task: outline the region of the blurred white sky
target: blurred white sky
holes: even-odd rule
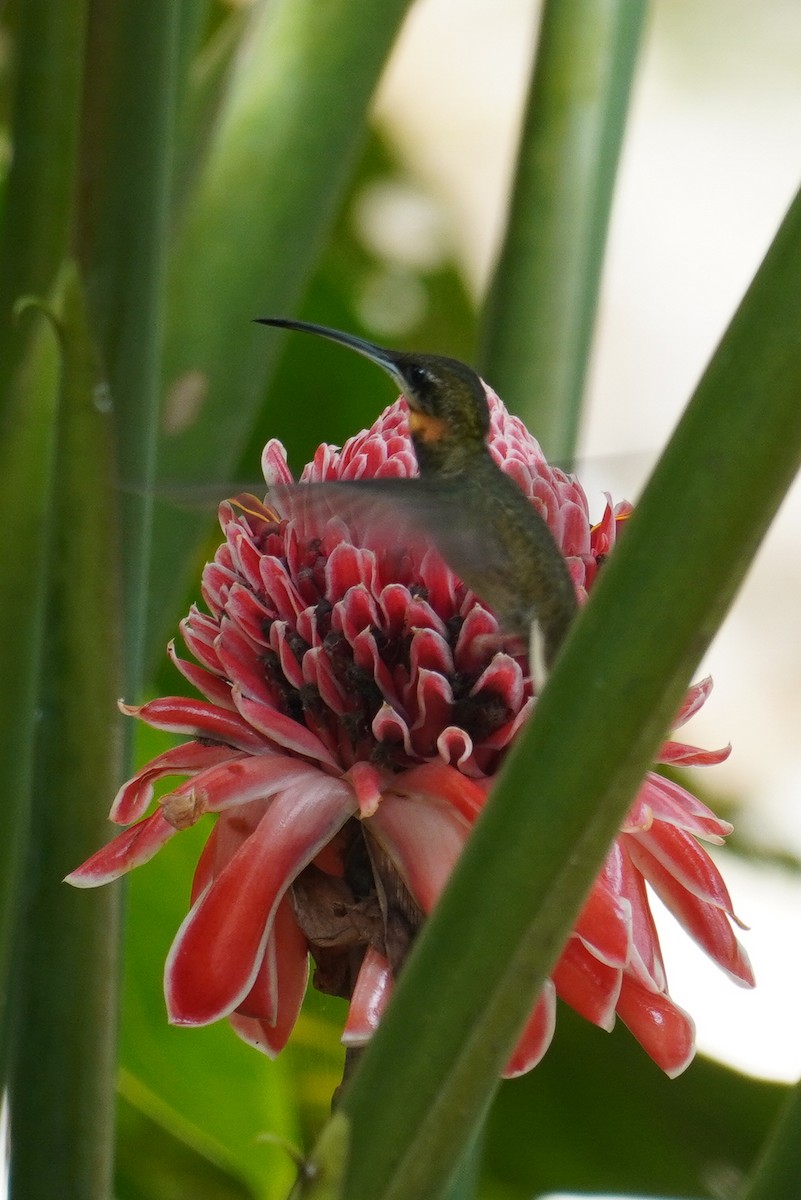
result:
[[[616,498],[635,499],[801,181],[801,6],[794,0],[656,0],[651,7],[615,201],[581,450],[583,483],[592,501],[608,488]],[[495,252],[512,164],[538,6],[529,0],[417,0],[382,87],[377,110],[414,174],[440,203],[470,286],[479,293]],[[699,673],[712,672],[717,686],[704,712],[692,723],[690,739],[709,746],[735,743],[729,762],[702,775],[706,787],[744,798],[750,830],[801,855],[801,635],[801,545],[801,486],[793,488],[735,606]],[[777,872],[748,868],[720,854],[738,913],[752,928],[743,937],[759,978],[756,992],[737,990],[664,920],[665,949],[674,997],[697,1019],[699,1047],[754,1073],[790,1080],[801,1074],[801,1044],[796,1005],[801,986],[801,881]]]

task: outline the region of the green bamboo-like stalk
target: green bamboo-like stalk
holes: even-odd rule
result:
[[[109,499],[112,470],[109,415],[96,405],[97,374],[77,271],[66,270],[63,303],[55,315],[63,360],[55,476],[56,494],[48,559],[48,590],[30,844],[25,863],[25,902],[18,942],[13,992],[17,1004],[15,1057],[10,1089],[12,1141],[11,1195],[18,1200],[59,1194],[104,1200],[110,1188],[113,1121],[117,898],[114,888],[88,897],[64,887],[63,876],[91,852],[105,833],[105,809],[120,772],[119,744],[109,723],[120,682],[117,632],[118,580],[115,568],[115,522]]]
[[[568,463],[574,454],[614,182],[646,5],[643,0],[549,0],[543,6],[536,62],[525,113],[507,229],[486,305],[482,332],[481,371],[538,438],[549,458]]]
[[[19,9],[15,32],[14,94],[12,102],[11,135],[13,151],[6,191],[0,241],[0,412],[8,396],[7,390],[20,354],[21,333],[13,318],[13,306],[20,295],[49,296],[69,243],[80,105],[80,91],[86,0],[67,0],[55,5],[46,0],[27,0]]]
[[[46,0],[31,0],[19,11],[15,33],[15,83],[10,132],[14,152],[5,189],[0,242],[0,508],[2,519],[0,554],[4,572],[0,611],[6,633],[0,649],[0,769],[4,782],[4,829],[0,863],[0,1073],[4,1078],[9,1042],[9,988],[13,935],[18,916],[19,890],[28,835],[38,674],[42,650],[42,626],[58,375],[58,359],[52,328],[42,314],[13,312],[20,297],[34,295],[58,305],[59,299],[53,292],[68,242],[78,124],[84,3],[76,0],[53,6]]]
[[[344,1099],[343,1110],[351,1120],[352,1146],[344,1194],[352,1200],[408,1200],[439,1195],[495,1083],[533,998],[559,954],[604,855],[679,703],[683,690],[743,578],[757,546],[801,462],[801,357],[794,331],[801,325],[801,195],[793,205],[655,472],[625,533],[572,631],[537,711],[509,757],[501,780],[402,976],[392,1004]]]
[[[121,490],[120,531],[123,549],[123,617],[126,636],[124,677],[126,693],[135,694],[141,682],[150,546],[164,310],[164,289],[176,103],[182,60],[179,37],[181,6],[177,0],[145,7],[134,0],[101,0],[93,7],[81,167],[81,202],[78,214],[78,244],[87,279],[93,323],[103,357],[110,402],[114,410],[118,482]]]
[[[170,271],[165,375],[167,432],[160,456],[159,475],[170,486],[231,480],[261,403],[269,373],[277,361],[280,339],[268,338],[252,322],[257,315],[292,314],[300,301],[363,140],[368,102],[410,0],[326,0],[278,0],[255,7],[255,18],[219,127],[178,233]],[[184,594],[203,522],[195,515],[165,507],[157,516],[156,555],[152,595],[154,650],[163,653],[164,613],[174,613]]]
[[[39,326],[30,340],[25,361],[20,365],[13,393],[17,402],[5,415],[10,419],[0,424],[0,509],[4,515],[0,527],[0,559],[5,565],[2,617],[9,636],[0,639],[0,759],[5,788],[4,833],[0,847],[0,1073],[5,1077],[13,1014],[9,1002],[15,932],[19,913],[19,895],[29,834],[34,735],[39,672],[42,659],[42,642],[48,541],[46,533],[52,500],[52,467],[58,387],[58,364],[53,329],[41,313],[22,318]]]
[[[757,1162],[750,1180],[745,1184],[739,1200],[786,1200],[797,1195],[801,1186],[801,1084],[796,1084],[790,1094]]]

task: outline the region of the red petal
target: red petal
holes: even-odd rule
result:
[[[248,804],[252,801],[263,801],[305,780],[313,787],[320,776],[319,768],[296,758],[281,755],[271,754],[240,758],[204,772],[161,798],[161,803],[166,819],[179,828],[191,827],[205,812],[221,812],[232,807]]]
[[[409,769],[392,779],[391,790],[396,794],[422,797],[427,796],[446,801],[472,823],[484,805],[490,784],[489,780],[480,782],[470,779],[454,768],[442,762],[429,762]]]
[[[622,968],[629,962],[632,945],[632,911],[630,903],[618,894],[614,881],[605,868],[596,880],[574,927],[574,932],[586,945],[593,957],[613,967]]]
[[[752,969],[746,953],[735,937],[726,914],[721,908],[700,899],[685,888],[673,873],[641,846],[631,846],[632,857],[664,904],[705,952],[737,983],[751,988],[755,983]]]
[[[692,1060],[695,1050],[695,1029],[691,1018],[664,994],[650,992],[639,986],[628,977],[624,977],[617,1009],[620,1018],[654,1061],[670,1078],[674,1078],[683,1072]]]
[[[348,785],[319,773],[316,784],[308,780],[287,790],[275,798],[252,835],[240,847],[217,878],[202,895],[181,926],[168,957],[165,975],[165,993],[171,1022],[178,1024],[206,1024],[230,1013],[250,991],[261,962],[277,903],[298,872],[308,864],[353,812],[353,793]]]
[[[651,810],[653,815],[661,822],[666,822],[715,844],[721,844],[726,836],[732,832],[732,824],[720,819],[696,797],[673,781],[650,772],[638,796]]]
[[[240,757],[242,753],[224,745],[209,745],[193,741],[171,748],[153,759],[122,786],[115,797],[110,813],[110,819],[119,824],[129,824],[139,819],[147,809],[153,797],[153,783],[160,778],[172,775],[193,775],[209,767]]]
[[[88,888],[102,885],[115,879],[152,858],[163,845],[176,833],[176,829],[165,821],[163,813],[159,810],[120,834],[65,878],[65,882],[77,887]]]
[[[237,1008],[237,1014],[262,1021],[275,1029],[280,1025],[288,1038],[304,997],[308,978],[308,951],[305,937],[297,924],[287,894],[279,903],[263,959],[252,988]]]
[[[688,766],[699,766],[716,765],[726,760],[730,755],[732,748],[731,744],[715,750],[703,750],[691,745],[668,740],[662,746],[656,761],[663,764],[668,764]]]
[[[377,1028],[390,996],[392,985],[391,970],[387,961],[374,947],[369,947],[362,962],[350,1002],[346,1021],[341,1040],[347,1046],[360,1046],[366,1044]]]
[[[664,822],[654,822],[650,830],[628,836],[628,848],[634,862],[641,865],[635,853],[637,847],[641,847],[657,860],[676,882],[700,899],[724,910],[729,915],[733,914],[731,898],[722,877],[710,857],[690,834]],[[648,871],[643,870],[643,874],[649,879]]]
[[[231,700],[231,685],[227,680],[201,666],[178,657],[175,648],[175,644],[172,639],[168,644],[167,651],[172,662],[184,677],[209,701],[224,708],[233,710],[234,706]]]
[[[712,677],[708,676],[689,687],[687,691],[681,706],[672,724],[672,728],[679,728],[689,720],[703,705],[711,692],[713,685]]]
[[[503,1078],[514,1078],[533,1068],[542,1059],[550,1044],[555,1028],[556,1012],[555,989],[551,980],[547,980],[540,996],[527,1022],[515,1048],[503,1072]]]
[[[239,711],[249,724],[277,745],[335,768],[337,763],[319,738],[304,725],[267,704],[244,695],[234,689],[233,697]]]
[[[609,1031],[614,1027],[615,1009],[621,986],[622,971],[602,962],[591,954],[577,938],[571,937],[553,973],[553,979],[558,995],[584,1018],[597,1026]]]
[[[374,817],[369,820],[370,831],[393,860],[410,891],[424,911],[430,912],[439,896],[469,833],[469,823],[451,807],[440,801],[401,796],[387,793]]]
[[[226,711],[206,701],[190,699],[183,697],[163,697],[152,700],[141,706],[130,706],[119,701],[119,708],[124,714],[138,717],[155,728],[196,737],[208,738],[243,750],[260,751],[265,749],[264,739],[237,714]]]

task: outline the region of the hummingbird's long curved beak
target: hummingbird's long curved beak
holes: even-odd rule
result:
[[[314,334],[343,345],[357,352],[384,370],[393,380],[401,392],[405,392],[408,385],[401,372],[393,352],[359,337],[313,323],[282,318],[255,318],[256,323]]]

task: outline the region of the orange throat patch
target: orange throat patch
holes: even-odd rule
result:
[[[447,432],[447,423],[442,419],[415,411],[410,408],[408,420],[409,428],[412,436],[420,441],[427,444],[439,442],[444,438]]]

